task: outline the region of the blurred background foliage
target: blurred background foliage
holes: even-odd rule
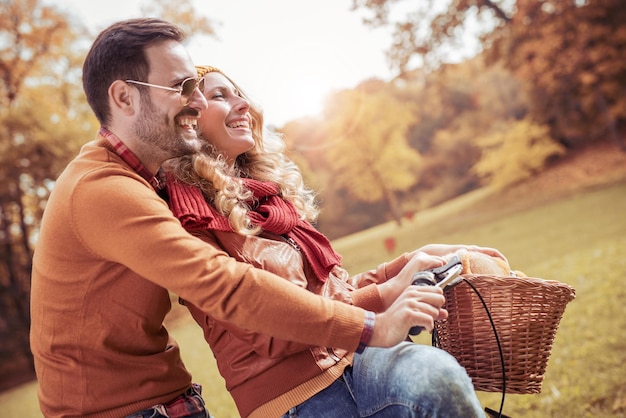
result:
[[[318,191],[323,210],[317,227],[332,240],[390,220],[400,223],[413,214],[486,185],[502,188],[527,179],[570,153],[609,141],[626,150],[624,137],[626,116],[626,2],[619,0],[435,0],[353,0],[353,9],[367,12],[364,25],[394,27],[395,33],[387,55],[398,76],[391,80],[363,80],[356,88],[333,92],[327,98],[322,116],[298,119],[274,128],[284,134],[290,156],[300,165],[308,183]],[[39,0],[0,0],[0,249],[0,390],[33,377],[32,361],[28,345],[30,264],[43,208],[61,170],[85,142],[93,138],[98,125],[83,97],[81,82],[82,60],[94,36],[80,22]],[[163,0],[153,0],[144,7],[146,13],[175,21],[191,33],[216,35],[209,19],[194,10],[191,0],[178,1],[175,7]],[[450,52],[464,44],[470,36],[482,45],[479,54],[462,62],[449,63]]]

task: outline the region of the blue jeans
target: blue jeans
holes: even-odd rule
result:
[[[404,342],[392,348],[366,348],[362,354],[355,354],[353,366],[346,369],[342,377],[327,388],[301,404],[291,409],[283,418],[339,418],[362,417],[390,418],[409,417],[485,417],[469,377],[465,371],[452,356],[442,350],[429,346]]]

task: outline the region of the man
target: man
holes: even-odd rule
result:
[[[93,417],[208,417],[199,392],[181,361],[178,347],[161,323],[171,307],[168,289],[213,316],[251,330],[298,342],[354,350],[365,345],[387,347],[404,340],[410,327],[416,324],[432,330],[434,317],[439,315],[444,296],[430,317],[416,308],[416,293],[410,286],[387,312],[379,314],[316,296],[271,274],[236,261],[187,233],[159,195],[158,167],[167,159],[195,152],[200,147],[195,129],[200,112],[206,107],[193,62],[181,43],[185,37],[178,27],[157,19],[135,19],[114,24],[99,34],[83,63],[83,85],[88,101],[102,126],[94,141],[87,143],[58,179],[45,211],[33,262],[31,308],[31,343],[39,385],[40,406],[46,417],[84,416]],[[281,317],[283,321],[263,321],[267,317]]]

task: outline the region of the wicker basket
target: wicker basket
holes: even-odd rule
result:
[[[533,278],[522,278],[481,275],[464,275],[465,281],[445,291],[446,301],[445,307],[450,314],[447,320],[437,321],[435,328],[436,345],[453,355],[467,371],[477,391],[523,394],[540,393],[542,382],[556,332],[567,303],[575,298],[575,289],[560,282]],[[497,339],[486,309],[472,286],[478,291],[490,313],[497,332]],[[498,339],[502,350],[502,358],[498,346]]]

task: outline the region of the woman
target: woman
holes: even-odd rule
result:
[[[318,214],[313,192],[305,187],[298,167],[284,156],[282,138],[264,128],[262,113],[246,97],[239,87],[216,67],[198,67],[198,75],[205,80],[204,94],[209,106],[198,121],[201,134],[206,143],[202,153],[169,161],[168,189],[171,209],[191,233],[225,251],[235,258],[280,275],[290,282],[316,293],[376,312],[392,309],[393,303],[408,285],[414,272],[443,265],[444,256],[468,246],[430,245],[352,277],[341,267],[341,257],[332,248],[327,238],[312,226]],[[450,355],[435,348],[406,342],[388,349],[366,348],[353,353],[326,347],[313,347],[250,332],[207,316],[193,305],[187,305],[194,318],[202,328],[214,354],[220,371],[241,415],[245,417],[277,417],[281,416],[324,417],[374,416],[379,417],[420,416],[484,416],[467,374]],[[447,314],[441,307],[444,301],[441,289],[430,286],[421,286],[416,306],[423,313],[420,325],[432,331],[434,320],[445,318]],[[504,258],[496,249],[472,247],[488,255]]]

